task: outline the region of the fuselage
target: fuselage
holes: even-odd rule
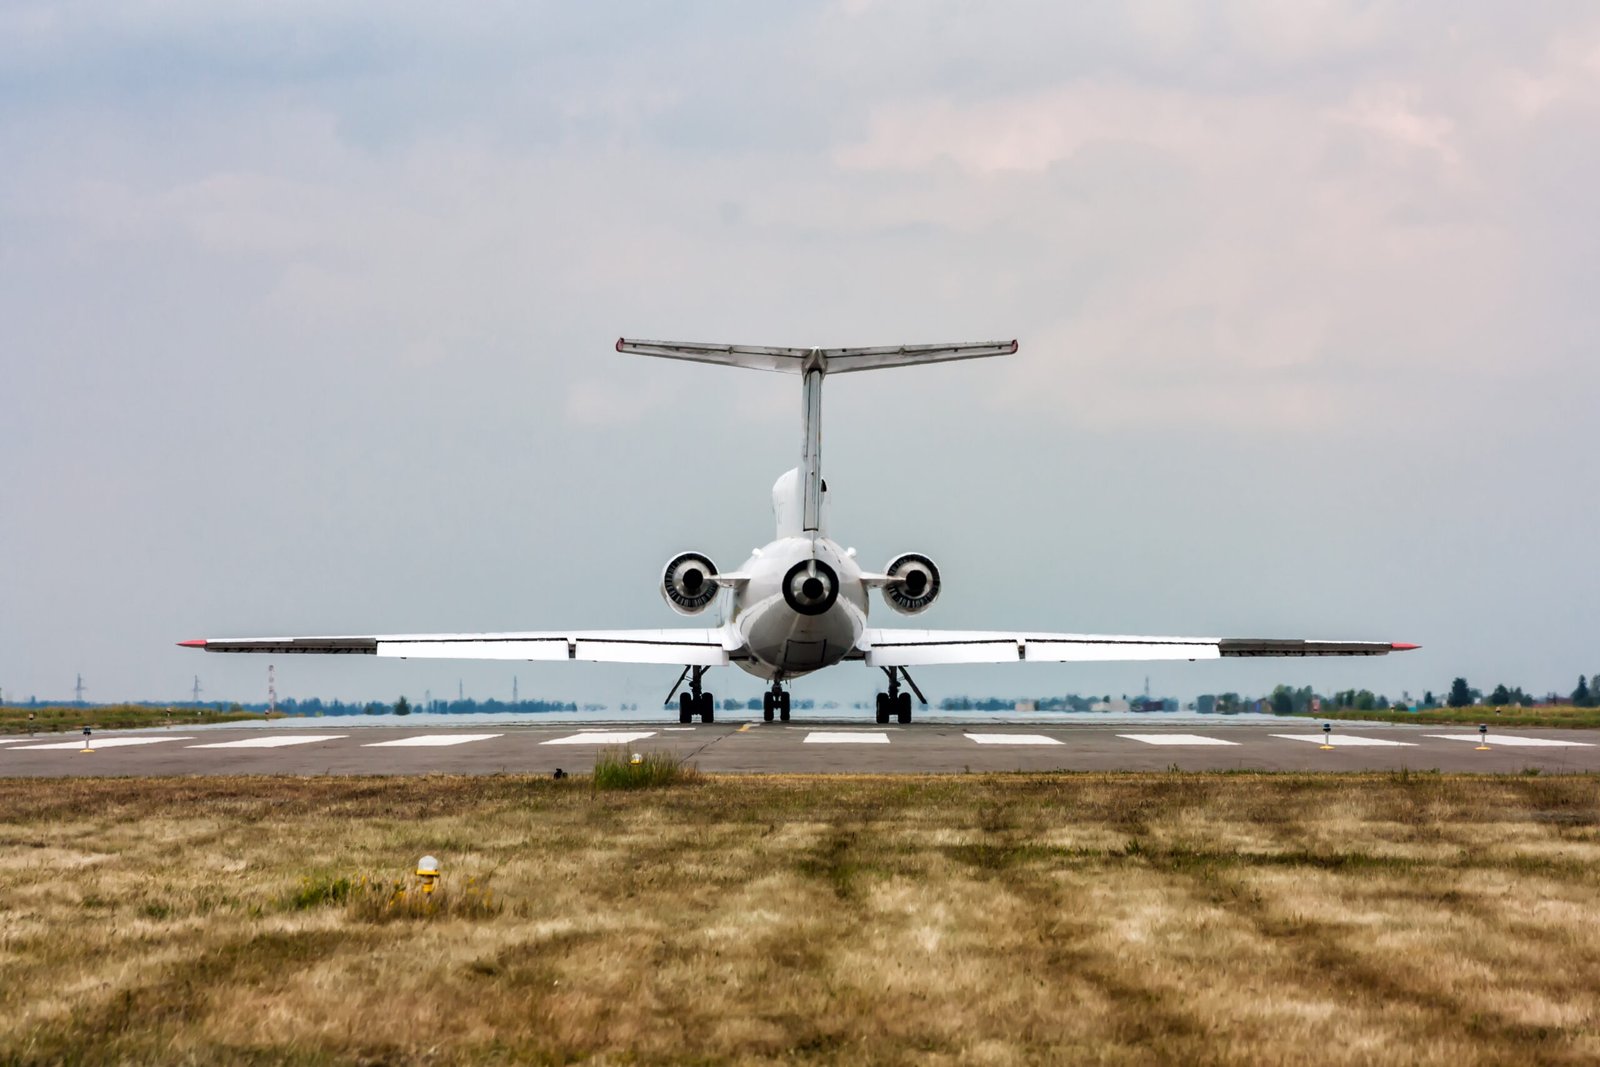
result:
[[[746,658],[735,660],[745,671],[768,680],[787,680],[836,664],[856,648],[866,625],[868,609],[867,590],[854,556],[831,539],[818,535],[782,537],[757,550],[740,569],[750,577],[732,597],[727,624],[744,648]],[[801,613],[784,596],[785,578],[800,567],[800,574],[790,579],[803,586],[807,576],[824,583],[836,583],[837,596],[828,597],[826,591],[815,601],[832,600],[816,614]],[[813,563],[817,564],[815,576],[807,574]],[[807,604],[802,592],[800,603]]]

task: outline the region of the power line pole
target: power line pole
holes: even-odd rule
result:
[[[76,703],[80,704],[84,704],[84,698],[85,688],[81,674],[79,673],[76,679],[75,691],[76,697]]]
[[[197,674],[193,677],[192,696],[192,702],[198,706],[201,694],[203,691]]]
[[[277,697],[275,685],[275,666],[272,664],[268,664],[268,717],[270,718],[276,711],[276,703]]]
[[[515,704],[519,702],[518,687],[518,679],[514,675],[513,681],[512,703]]]

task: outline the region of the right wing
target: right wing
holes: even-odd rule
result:
[[[1415,645],[1391,642],[1205,638],[986,631],[925,630],[867,628],[858,646],[867,665],[881,667],[1014,662],[1076,662],[1220,659],[1226,657],[1372,656],[1413,649]]]
[[[730,654],[741,648],[737,638],[724,628],[703,629],[634,630],[503,633],[201,639],[179,642],[180,646],[224,653],[310,654],[360,654],[399,658],[553,661],[574,660],[597,662],[716,666],[729,664]]]

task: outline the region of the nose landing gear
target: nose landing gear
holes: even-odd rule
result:
[[[697,714],[704,723],[714,723],[714,713],[715,701],[713,694],[702,691],[701,679],[709,668],[702,666],[686,666],[669,695],[666,702],[669,706],[674,693],[679,697],[679,724],[690,724]],[[686,692],[677,692],[687,677],[690,686]]]
[[[763,695],[763,720],[767,722],[773,721],[775,712],[782,721],[787,723],[790,719],[791,695],[782,689],[780,682],[774,681],[771,690]]]
[[[923,706],[927,705],[926,698],[903,667],[881,667],[890,682],[888,692],[878,692],[876,703],[876,723],[887,724],[893,715],[901,725],[910,723],[912,714],[911,693],[900,692],[900,681],[902,677]]]

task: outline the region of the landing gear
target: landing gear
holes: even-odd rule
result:
[[[876,720],[878,724],[887,724],[892,716],[901,724],[911,723],[912,710],[911,693],[901,692],[900,681],[902,677],[924,706],[928,703],[920,690],[903,667],[882,667],[889,680],[888,692],[878,692],[876,702]]]
[[[781,689],[779,683],[774,682],[772,690],[763,695],[763,720],[767,722],[773,721],[775,713],[780,720],[784,722],[790,721],[791,698],[789,693]]]
[[[715,707],[715,697],[710,693],[702,691],[701,680],[708,667],[690,666],[685,668],[674,688],[675,693],[683,683],[685,678],[689,678],[689,690],[677,693],[679,700],[679,724],[690,724],[697,714],[704,723],[714,723]],[[670,706],[671,693],[667,699]]]

